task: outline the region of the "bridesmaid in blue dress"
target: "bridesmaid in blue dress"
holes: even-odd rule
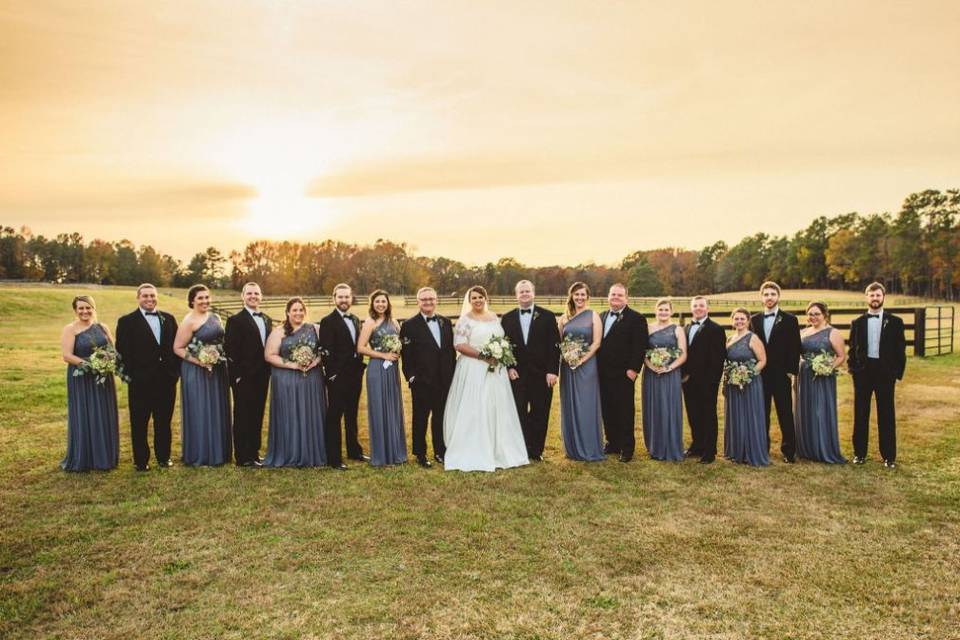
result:
[[[686,336],[680,326],[671,322],[673,311],[672,302],[668,299],[659,299],[656,304],[656,322],[649,326],[649,349],[663,348],[679,350],[680,354],[663,368],[655,367],[648,356],[645,360],[642,385],[642,415],[644,442],[651,457],[656,460],[679,461],[684,459],[681,366],[687,358]]]
[[[837,388],[835,376],[816,376],[805,359],[801,359],[797,382],[795,404],[797,451],[798,456],[810,460],[841,465],[847,461],[840,452],[837,413]],[[825,351],[833,356],[833,366],[838,369],[846,360],[844,340],[840,332],[830,325],[827,305],[813,301],[807,308],[809,326],[801,331],[801,346],[803,355],[813,356]]]
[[[78,376],[73,374],[83,365],[95,349],[113,344],[113,340],[107,328],[96,321],[95,304],[90,296],[81,295],[73,298],[72,305],[77,318],[65,327],[61,337],[62,356],[67,365],[67,393],[68,415],[66,456],[60,464],[61,468],[66,471],[108,470],[117,467],[119,456],[119,427],[114,376],[107,377],[102,384],[97,382],[95,376],[89,373]]]
[[[286,302],[284,322],[272,331],[265,345],[265,359],[272,365],[269,422],[268,449],[262,465],[270,467],[292,466],[297,467],[323,467],[327,465],[324,435],[324,422],[326,409],[325,392],[317,347],[318,341],[316,325],[306,322],[307,309],[302,298],[294,297]],[[294,351],[303,346],[308,346],[313,356],[309,362],[294,362]]]
[[[600,346],[602,335],[602,325],[598,314],[588,307],[590,290],[584,282],[575,282],[569,289],[565,315],[559,320],[562,339],[568,336],[579,337],[589,347],[579,361],[572,364],[565,360],[561,362],[560,383],[561,415],[561,432],[566,455],[570,459],[584,461],[606,461],[603,444],[599,380],[595,355]]]
[[[392,306],[387,291],[377,290],[370,295],[369,317],[364,321],[358,340],[357,352],[370,358],[366,373],[368,427],[370,444],[370,465],[375,466],[401,464],[407,462],[407,453],[404,428],[404,421],[399,370],[399,354],[378,351],[376,347],[385,336],[399,336],[399,325],[392,319]]]
[[[724,438],[724,456],[733,461],[756,466],[768,466],[769,460],[762,381],[758,374],[743,389],[731,384],[724,384],[725,411]],[[727,341],[727,360],[734,362],[755,362],[758,373],[766,364],[765,350],[760,339],[748,329],[750,316],[748,310],[739,307],[732,314],[734,333]]]
[[[189,344],[195,340],[203,345],[222,345],[224,338],[224,329],[217,315],[209,311],[211,300],[210,292],[205,285],[195,285],[188,290],[188,306],[192,309],[184,318],[178,329],[174,343],[174,353],[182,358],[181,373],[181,442],[183,463],[190,466],[221,465],[230,461],[232,448],[230,407],[228,392],[228,382],[225,361],[210,365],[203,365],[190,351]]]

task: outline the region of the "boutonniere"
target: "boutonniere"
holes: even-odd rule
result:
[[[885,329],[889,321],[889,319],[885,317],[883,320],[881,329]]]
[[[540,315],[539,311],[534,310],[533,314],[532,315],[532,321],[535,321],[539,316]]]
[[[779,324],[782,322],[783,316],[782,314],[778,314],[775,319],[775,324]]]

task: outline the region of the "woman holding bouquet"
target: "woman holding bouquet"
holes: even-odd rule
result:
[[[187,313],[179,327],[174,341],[173,352],[182,359],[181,372],[181,442],[183,463],[190,466],[221,465],[229,462],[231,455],[231,421],[225,356],[223,352],[224,329],[218,316],[210,311],[211,295],[206,285],[198,284],[188,290],[188,305],[192,311]]]
[[[398,362],[402,343],[399,337],[399,325],[392,317],[392,306],[387,291],[377,290],[370,295],[369,314],[362,326],[357,345],[357,352],[370,358],[366,374],[368,426],[370,445],[370,465],[375,466],[401,464],[407,461],[404,421]]]
[[[761,340],[748,329],[750,318],[749,312],[743,308],[738,308],[731,315],[734,332],[727,341],[727,361],[725,365],[724,382],[725,413],[724,418],[724,456],[735,462],[758,466],[768,466],[769,460],[762,380],[758,377],[766,362],[766,354]]]
[[[272,365],[268,444],[268,449],[263,464],[270,467],[294,466],[299,467],[320,467],[328,465],[324,438],[325,392],[320,366],[317,325],[306,322],[307,309],[302,298],[293,297],[285,304],[285,321],[272,331],[265,345],[265,360]]]
[[[454,347],[459,354],[445,407],[443,427],[446,450],[444,464],[445,470],[478,471],[494,471],[498,468],[508,468],[529,464],[526,448],[506,368],[515,361],[504,343],[504,332],[497,315],[488,309],[486,289],[475,285],[467,291],[454,334]]]
[[[672,302],[668,299],[659,299],[655,305],[656,321],[649,327],[649,348],[646,354],[642,386],[642,414],[644,443],[651,457],[656,460],[679,461],[684,459],[681,367],[686,360],[687,354],[686,336],[679,325],[671,322],[673,311]]]
[[[112,372],[101,367],[99,371],[92,367],[91,360],[95,353],[112,353],[113,340],[108,329],[97,321],[93,297],[82,295],[74,297],[72,304],[76,319],[64,327],[61,337],[62,357],[67,364],[67,398],[68,410],[67,453],[60,465],[64,471],[108,470],[117,467],[119,456],[119,427],[115,385]]]
[[[576,282],[569,288],[565,314],[560,318],[561,346],[562,361],[560,374],[561,430],[566,456],[571,459],[585,461],[606,461],[603,442],[599,380],[595,356],[600,346],[602,338],[602,326],[599,315],[589,308],[589,288],[584,282]]]
[[[820,302],[811,302],[806,309],[809,326],[800,332],[802,354],[797,380],[795,404],[797,451],[799,457],[820,462],[840,464],[847,462],[840,452],[838,429],[836,375],[846,358],[843,335],[830,325],[827,306]]]

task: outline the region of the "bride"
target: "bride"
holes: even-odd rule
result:
[[[481,359],[479,352],[490,337],[505,335],[499,320],[488,308],[486,290],[480,286],[473,286],[466,294],[461,313],[455,329],[454,346],[459,354],[444,413],[444,438],[447,448],[444,463],[445,470],[478,471],[494,471],[498,468],[509,468],[528,464],[526,448],[506,368],[500,367],[490,373],[488,361]]]

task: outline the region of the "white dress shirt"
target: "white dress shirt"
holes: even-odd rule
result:
[[[519,315],[519,319],[523,340],[525,345],[527,344],[529,336],[529,332],[532,321],[534,309],[532,304],[529,308],[525,309],[520,306]],[[524,311],[529,311],[528,313],[524,313]]]
[[[356,344],[357,340],[356,329],[351,316],[349,319],[346,314],[338,310],[338,314],[339,312],[348,329],[354,344]]]
[[[140,306],[140,310],[151,329],[157,343],[160,344],[161,340],[161,323],[159,313],[156,309],[150,314]]]
[[[700,324],[691,324],[691,326],[688,335],[688,344],[692,342],[699,331],[702,327],[702,325],[707,319],[706,315],[702,319],[698,320],[694,319],[694,321]]]
[[[436,315],[432,316],[427,316],[421,313],[438,347],[441,347],[441,336],[439,326],[439,317],[435,322],[428,321],[428,319],[432,317],[436,318]]]
[[[244,305],[245,310],[250,314],[258,327],[262,344],[265,345],[266,335],[266,325],[261,313]],[[254,315],[259,314],[261,315]]]
[[[879,313],[875,314],[867,313],[867,354],[868,358],[878,359],[880,356],[880,341],[883,319],[883,310],[881,309]],[[870,315],[877,315],[877,320],[871,319]]]
[[[625,309],[625,307],[616,312],[611,310],[608,314],[604,326],[603,337],[606,337],[609,332],[613,326],[617,321]],[[619,315],[614,315],[615,312]]]
[[[765,341],[769,341],[776,319],[776,315],[780,311],[778,306],[769,311],[764,311],[763,324],[763,328],[765,336]],[[766,314],[771,314],[775,314],[768,318]]]

